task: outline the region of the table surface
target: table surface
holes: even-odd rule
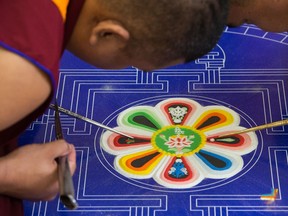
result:
[[[147,73],[133,67],[121,70],[103,70],[92,67],[66,52],[61,63],[60,77],[57,95],[59,105],[67,109],[114,128],[124,121],[123,113],[132,115],[137,108],[145,106],[154,112],[157,104],[167,100],[171,102],[184,98],[197,103],[202,109],[213,106],[237,113],[242,127],[250,127],[288,118],[287,96],[288,90],[288,33],[267,33],[251,25],[244,25],[238,28],[227,28],[213,51],[192,63],[180,65]],[[104,148],[110,142],[104,139],[111,134],[100,128],[61,113],[61,118],[65,139],[76,146],[78,166],[73,178],[79,207],[75,211],[68,210],[60,203],[58,198],[49,202],[25,202],[25,216],[46,215],[71,215],[154,216],[185,215],[205,216],[288,215],[288,174],[287,170],[288,134],[288,126],[273,128],[256,132],[257,147],[239,157],[243,164],[241,169],[227,177],[218,173],[215,177],[209,178],[209,169],[205,178],[191,186],[179,187],[156,181],[151,175],[134,178],[132,171],[125,174],[125,167],[120,171],[121,163],[115,159],[118,152]],[[36,120],[21,137],[20,144],[48,142],[54,140],[54,111],[48,109],[45,114]],[[156,114],[155,118],[161,122],[164,117]]]

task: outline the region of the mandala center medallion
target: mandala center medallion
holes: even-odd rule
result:
[[[202,132],[191,127],[185,126],[174,125],[165,127],[160,130],[156,131],[153,135],[151,141],[154,146],[161,152],[170,155],[174,155],[178,157],[185,155],[190,155],[195,153],[199,151],[205,145],[206,141],[205,135]]]

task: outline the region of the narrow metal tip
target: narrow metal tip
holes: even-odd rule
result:
[[[65,206],[66,207],[71,210],[73,210],[77,208],[78,206],[77,202],[73,196],[71,195],[61,195],[60,198],[61,201]]]

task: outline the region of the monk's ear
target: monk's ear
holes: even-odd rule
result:
[[[126,46],[129,40],[130,36],[128,30],[119,23],[115,21],[109,20],[105,20],[97,23],[93,28],[90,35],[89,40],[90,45],[93,46],[97,45],[104,42],[104,43],[113,41],[114,45],[115,43],[121,46]]]

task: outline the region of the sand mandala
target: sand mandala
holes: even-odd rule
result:
[[[155,107],[149,106],[140,106],[132,107],[119,114],[117,121],[118,126],[116,129],[121,131],[134,137],[134,139],[130,139],[112,132],[106,131],[101,138],[101,145],[104,150],[110,154],[115,155],[114,164],[115,169],[121,174],[129,178],[142,179],[152,178],[159,184],[168,188],[190,188],[202,182],[205,178],[216,179],[222,179],[232,177],[241,171],[244,165],[242,155],[248,154],[256,149],[258,144],[257,135],[253,132],[226,137],[216,138],[220,135],[243,129],[240,125],[240,117],[236,112],[223,106],[208,106],[204,107],[195,101],[187,98],[172,98],[160,102]]]

